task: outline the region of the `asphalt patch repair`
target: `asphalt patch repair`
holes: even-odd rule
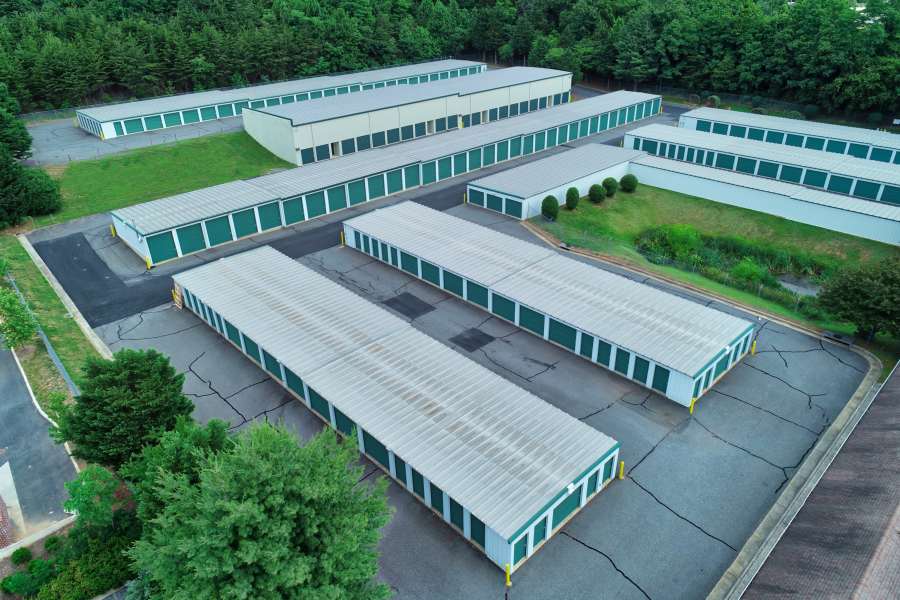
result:
[[[405,292],[382,302],[388,307],[412,320],[416,319],[434,310],[434,306],[423,301],[412,294]]]
[[[495,340],[496,338],[476,328],[470,328],[455,336],[449,339],[450,342],[462,348],[468,352],[474,352],[480,349]]]

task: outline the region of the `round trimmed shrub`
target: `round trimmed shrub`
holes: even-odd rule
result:
[[[32,561],[33,555],[30,549],[26,547],[22,547],[17,549],[11,554],[10,559],[13,565],[20,566]]]
[[[549,195],[544,198],[541,207],[541,212],[544,217],[555,222],[559,212],[559,203],[555,196]]]
[[[638,181],[635,175],[631,174],[627,174],[621,178],[619,182],[620,187],[624,192],[631,193],[635,191],[637,187]]]
[[[710,95],[707,99],[707,105],[714,108],[718,108],[721,104],[721,98],[717,95]]]
[[[598,184],[594,184],[590,186],[588,196],[590,201],[595,204],[598,204],[602,202],[606,195],[605,190],[602,185]]]
[[[701,104],[701,99],[699,95],[697,94],[690,94],[688,97],[688,102],[692,104],[698,105]]]
[[[756,108],[760,108],[764,104],[765,100],[762,96],[754,95],[756,96],[752,96],[751,103],[752,106]]]
[[[566,193],[565,205],[568,210],[576,210],[580,197],[579,191],[574,187],[569,187]]]
[[[757,106],[751,109],[751,113],[764,115],[768,112],[766,108],[761,106]]]
[[[44,541],[43,545],[44,549],[47,553],[52,555],[59,551],[62,546],[63,541],[61,537],[57,536],[48,536]]]
[[[605,190],[607,197],[613,197],[618,189],[618,183],[616,179],[612,177],[607,177],[602,181],[602,185]]]
[[[788,118],[801,120],[805,120],[806,118],[804,114],[798,111],[794,110],[790,111],[788,111],[785,116]]]

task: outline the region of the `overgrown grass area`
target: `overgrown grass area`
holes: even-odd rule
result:
[[[796,310],[746,291],[709,279],[697,273],[667,265],[652,263],[636,250],[636,242],[641,234],[656,227],[686,223],[705,236],[737,237],[764,248],[808,256],[822,263],[838,265],[882,260],[900,256],[900,248],[791,221],[770,215],[714,202],[641,184],[633,194],[618,192],[615,197],[596,206],[583,198],[574,212],[562,209],[556,222],[551,223],[538,216],[534,223],[567,244],[619,259],[640,267],[786,318],[815,327],[846,334],[854,333],[851,325],[823,319],[812,319]],[[900,340],[879,336],[873,344],[865,346],[881,358],[888,370],[900,357]]]
[[[144,148],[94,160],[75,162],[63,168],[47,169],[59,180],[63,198],[63,209],[58,213],[34,219],[32,226],[38,227],[57,223],[138,203],[236,180],[258,176],[278,168],[288,168],[293,166],[271,154],[243,131],[202,137],[166,145]]]

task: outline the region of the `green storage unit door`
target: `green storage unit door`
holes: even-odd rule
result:
[[[397,455],[395,453],[394,458],[395,477],[405,484],[406,484],[406,465],[405,461]]]
[[[366,198],[365,180],[357,180],[348,184],[349,198],[349,204],[354,205],[365,202]]]
[[[483,548],[485,547],[485,526],[483,522],[470,513],[470,536],[473,541]]]
[[[184,124],[189,124],[199,122],[200,118],[198,110],[194,109],[189,110],[182,111],[182,117]]]
[[[512,301],[504,297],[492,292],[492,312],[497,315],[511,322],[515,322],[515,303]]]
[[[785,141],[785,145],[796,147],[802,147],[803,141],[803,136],[794,134],[787,134]]]
[[[803,183],[806,185],[817,187],[824,187],[827,177],[827,173],[810,169],[807,170],[804,176]]]
[[[855,157],[860,158],[866,159],[868,155],[869,151],[869,146],[862,144],[850,143],[848,151],[848,154]]]
[[[469,202],[475,204],[479,206],[484,206],[484,192],[480,191],[481,190],[470,189],[468,194],[468,198]]]
[[[599,472],[594,472],[589,478],[587,484],[587,494],[590,495],[596,492],[599,478]]]
[[[776,179],[778,172],[778,164],[766,161],[760,161],[757,173],[758,176],[761,176]]]
[[[870,159],[871,160],[888,163],[891,159],[892,151],[888,149],[878,148],[873,148],[871,152]],[[900,156],[900,153],[897,154]]]
[[[611,348],[610,344],[602,340],[598,339],[597,342],[598,347],[597,358],[597,362],[605,366],[610,366]]]
[[[630,359],[630,353],[621,348],[617,348],[614,366],[615,370],[627,376]]]
[[[526,534],[517,542],[515,544],[513,548],[513,564],[517,564],[526,556],[528,539],[528,535]]]
[[[604,465],[603,470],[603,478],[601,483],[607,481],[612,478],[613,474],[614,466],[614,462],[612,459],[608,459]]]
[[[799,183],[801,178],[802,173],[802,169],[800,168],[786,165],[782,165],[781,171],[779,179],[785,181],[795,183]]]
[[[304,216],[303,207],[301,198],[296,198],[283,202],[283,209],[286,226],[294,223],[303,221],[305,217]]]
[[[343,186],[337,186],[327,190],[328,211],[331,212],[345,208],[347,205],[347,200],[344,188]]]
[[[460,530],[464,529],[463,511],[463,507],[451,497],[449,498],[450,510],[450,521]]]
[[[385,446],[363,429],[363,440],[365,452],[383,466],[389,469],[389,461],[388,452]]]
[[[444,289],[460,297],[463,297],[463,279],[459,276],[444,269],[443,278],[443,289]]]
[[[560,503],[553,511],[553,530],[557,529],[567,517],[579,507],[580,503],[582,486],[579,486]]]
[[[384,175],[377,175],[368,178],[367,180],[368,184],[369,200],[375,199],[385,195],[385,190]]]
[[[763,141],[765,134],[764,130],[756,128],[749,128],[747,137],[752,140]]]
[[[137,133],[144,131],[142,120],[140,118],[136,119],[124,120],[124,125],[126,133],[130,134]]]
[[[492,194],[487,194],[486,207],[489,209],[499,212],[503,212],[503,203],[502,198]]]
[[[546,146],[546,133],[543,131],[534,135],[534,148],[535,152],[544,150]]]
[[[427,185],[433,183],[437,180],[437,167],[434,161],[422,164],[422,184]]]
[[[876,183],[861,180],[857,180],[856,184],[853,190],[853,196],[872,200],[876,199],[880,185]]]
[[[591,359],[593,355],[593,351],[595,338],[592,336],[582,332],[579,353],[586,358]]]
[[[599,130],[603,131],[610,127],[609,126],[609,113],[606,113],[602,115],[601,114]]]
[[[546,130],[547,147],[554,147],[557,143],[557,130],[558,129],[555,128]]]
[[[429,482],[430,491],[431,499],[431,505],[435,510],[441,514],[443,514],[443,508],[444,504],[443,499],[443,490],[433,483]],[[396,462],[396,456],[395,459]]]
[[[483,165],[488,166],[494,164],[495,160],[496,150],[496,146],[492,144],[493,145],[484,146],[482,149]]]
[[[402,270],[406,271],[418,277],[418,260],[416,257],[401,251],[400,255],[401,257],[401,266]]]
[[[507,198],[506,201],[506,207],[505,214],[521,219],[523,215],[522,210],[522,202],[521,202]]]
[[[882,194],[880,201],[893,204],[900,204],[900,187],[895,186],[891,186],[885,185]]]
[[[420,184],[419,169],[419,165],[413,165],[404,168],[405,189],[416,187]]]
[[[522,138],[520,137],[509,140],[510,148],[509,154],[511,158],[521,155],[522,149]]]
[[[724,373],[727,368],[729,360],[729,358],[726,354],[716,365],[714,375],[713,377],[715,378],[719,377],[722,373]]]
[[[467,163],[467,156],[465,152],[454,155],[453,160],[453,172],[454,176],[467,172],[466,161]]]
[[[387,189],[388,195],[402,191],[403,187],[403,182],[402,169],[387,172]]]
[[[825,146],[825,140],[822,138],[810,137],[806,137],[805,147],[809,149],[819,150],[823,150]]]
[[[438,267],[424,260],[420,260],[421,270],[423,279],[435,285],[440,286],[440,276]]]
[[[545,540],[547,531],[547,521],[546,516],[535,523],[533,537],[533,547],[537,547],[541,542]]]
[[[244,347],[247,355],[249,356],[257,362],[261,364],[261,358],[260,351],[258,346],[252,339],[245,335],[243,335]]]
[[[234,223],[235,233],[238,238],[254,234],[258,232],[254,210],[252,209],[232,213],[232,219]]]
[[[508,151],[508,141],[497,142],[497,160],[498,162],[506,160],[509,156]]]
[[[147,243],[151,260],[155,264],[178,257],[174,241],[173,233],[169,231],[147,237]]]
[[[649,371],[649,362],[639,356],[635,356],[634,368],[632,377],[633,379],[642,383],[646,384]]]
[[[211,247],[227,242],[232,241],[231,229],[228,215],[205,221],[208,240]]]
[[[703,377],[696,380],[694,386],[692,396],[695,398],[699,397],[700,393],[702,389],[703,381]]]
[[[468,280],[466,284],[466,291],[468,300],[485,308],[488,308],[488,289],[470,280]]]
[[[326,208],[325,195],[324,190],[306,195],[305,199],[306,203],[306,208],[307,218],[311,219],[322,215],[326,214]]]
[[[769,130],[771,131],[767,131],[765,141],[767,142],[781,144],[784,140],[784,134],[780,132],[773,131]],[[807,143],[809,143],[809,139],[808,137]]]
[[[114,129],[117,136],[120,136],[125,134],[124,130],[120,121],[116,121],[115,123],[114,121]],[[889,163],[889,158],[888,157],[888,161],[884,161]]]
[[[335,423],[338,430],[346,435],[351,435],[356,425],[351,419],[335,407],[334,406]]]
[[[543,337],[546,317],[540,313],[524,306],[520,306],[519,315],[519,326],[529,330]]]
[[[264,205],[258,206],[258,211],[261,230],[266,230],[276,228],[282,226],[280,210],[278,201]]]
[[[665,394],[667,388],[670,374],[669,370],[657,364],[655,367],[651,387]]]
[[[723,135],[727,134],[728,129],[728,125],[724,123],[717,123],[713,123],[712,132],[716,134],[723,134]]]
[[[757,165],[755,160],[742,157],[739,157],[737,163],[737,171],[749,174],[753,174]]]
[[[240,347],[241,343],[241,335],[239,331],[236,327],[226,320],[225,321],[225,326],[226,334],[229,340],[239,347]]]
[[[200,113],[201,119],[205,121],[208,120],[213,120],[217,118],[215,107],[204,107],[200,109]]]
[[[846,142],[839,141],[835,140],[828,140],[826,147],[826,151],[832,153],[845,154],[847,146]]]
[[[734,168],[735,159],[734,155],[719,153],[716,158],[716,167],[730,170]]]
[[[218,106],[218,113],[221,118],[234,116],[233,108],[231,104],[224,104]],[[291,100],[293,101],[293,97]]]
[[[281,372],[279,364],[277,360],[273,356],[263,349],[262,350],[263,365],[266,370],[276,377],[277,379],[281,380]]]
[[[303,389],[303,381],[296,374],[289,369],[285,368],[286,386],[301,398],[306,398]]]
[[[415,469],[411,467],[412,483],[412,487],[414,492],[421,497],[424,498],[424,479],[422,475]]]
[[[468,169],[469,171],[481,168],[481,148],[477,148],[469,151],[468,156]]]
[[[527,155],[533,153],[534,149],[534,139],[533,135],[528,135],[523,138],[523,155]]]
[[[178,126],[182,124],[180,114],[181,113],[175,112],[173,113],[169,113],[164,115],[164,122],[167,127]]]
[[[177,229],[178,240],[182,255],[193,253],[206,248],[201,225],[199,223]]]
[[[576,343],[577,333],[574,328],[551,318],[549,326],[549,332],[548,336],[550,340],[559,344],[573,351],[576,351]]]
[[[309,394],[310,406],[325,419],[325,421],[330,423],[330,415],[327,401],[311,388],[308,388]]]

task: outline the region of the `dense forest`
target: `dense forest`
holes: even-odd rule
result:
[[[694,91],[752,94],[816,105],[824,111],[897,113],[900,94],[900,4],[895,0],[867,0],[862,10],[849,0],[800,0],[790,5],[783,0],[0,0],[0,82],[6,82],[25,111],[74,106],[120,98],[141,97],[276,80],[451,55],[468,54],[509,63],[557,67],[623,86],[660,84]]]

